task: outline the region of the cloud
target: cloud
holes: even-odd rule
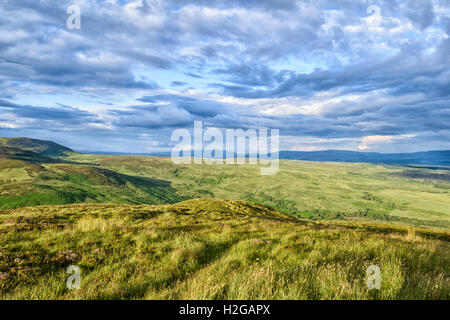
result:
[[[434,18],[434,14],[433,5],[430,0],[408,0],[405,4],[406,13],[409,19],[416,25],[422,29],[426,28],[432,24]]]
[[[388,143],[392,142],[394,140],[399,140],[410,139],[415,137],[415,135],[410,135],[390,136],[388,135],[384,136],[378,135],[374,135],[376,136],[367,136],[362,139],[362,143],[358,146],[358,149],[362,151],[367,151],[373,149],[373,145]]]
[[[58,130],[100,131],[84,141],[110,139],[110,146],[128,144],[122,140],[134,141],[136,136],[147,133],[160,140],[158,147],[166,147],[171,128],[190,126],[195,119],[213,126],[253,128],[261,126],[279,128],[282,135],[301,139],[309,137],[319,140],[312,148],[332,147],[339,138],[340,147],[358,149],[400,147],[399,141],[412,148],[446,148],[450,119],[450,29],[448,0],[381,0],[376,2],[337,0],[300,1],[288,0],[184,0],[74,1],[81,9],[82,30],[67,30],[66,25],[68,2],[53,0],[3,0],[0,5],[2,36],[0,40],[0,111],[0,133],[24,135],[28,130],[51,131],[56,138]],[[285,142],[286,148],[303,147],[293,138]],[[371,3],[379,8],[380,19],[367,10]],[[380,136],[392,138],[383,142],[370,140]],[[415,134],[415,139],[394,138]]]
[[[172,81],[171,86],[174,87],[178,87],[188,85],[188,83],[187,82],[179,81]]]
[[[319,151],[323,151],[327,149],[323,147],[307,146],[293,146],[290,151],[300,151],[304,152]]]
[[[8,113],[20,118],[23,118],[46,121],[58,121],[65,124],[84,124],[87,122],[95,122],[99,120],[95,115],[79,109],[68,106],[52,107],[48,107],[25,105],[19,105],[0,98],[0,112],[4,113]]]
[[[159,106],[154,108],[138,107],[134,107],[134,109],[129,111],[112,111],[118,116],[118,120],[114,121],[114,125],[121,127],[139,127],[152,129],[164,127],[184,127],[192,122],[192,117],[187,111],[175,105],[167,105],[165,106]]]

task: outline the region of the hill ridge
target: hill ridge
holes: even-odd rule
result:
[[[0,146],[18,149],[26,151],[30,151],[45,156],[61,156],[74,151],[67,147],[50,140],[45,140],[23,137],[9,137],[11,138],[0,137]]]
[[[443,169],[450,169],[450,150],[435,150],[406,153],[390,153],[368,152],[362,152],[347,150],[341,150],[331,149],[320,151],[294,151],[280,150],[279,155],[280,159],[289,160],[293,160],[323,162],[353,162],[381,164],[389,164],[449,166]],[[18,137],[8,138],[0,137],[0,147],[9,147],[35,152],[43,156],[62,156],[75,151],[67,147],[50,140],[44,140],[25,137]],[[137,153],[115,152],[91,152],[83,151],[83,153],[98,154],[125,155],[143,155],[169,157],[171,153]]]

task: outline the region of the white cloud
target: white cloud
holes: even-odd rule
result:
[[[416,137],[416,135],[412,134],[406,134],[402,135],[395,136],[389,135],[379,135],[367,136],[362,139],[362,142],[358,147],[359,150],[364,151],[372,150],[375,144],[376,145],[390,143],[394,140],[399,140],[410,139]]]

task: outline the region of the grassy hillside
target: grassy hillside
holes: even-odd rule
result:
[[[174,203],[187,199],[187,197],[179,195],[171,186],[169,181],[128,175],[101,168],[94,164],[73,162],[68,159],[66,155],[73,154],[72,150],[49,141],[23,138],[0,138],[0,210],[26,207],[26,206],[105,202],[128,204],[149,204]]]
[[[95,163],[104,168],[125,174],[169,181],[174,189],[181,195],[192,198],[220,198],[232,200],[246,200],[269,206],[297,217],[319,220],[384,221],[389,222],[450,229],[450,171],[444,168],[376,165],[352,163],[321,163],[294,161],[281,161],[278,173],[273,176],[261,176],[258,166],[200,165],[174,165],[169,158],[138,156],[116,156],[74,154],[68,158],[76,162]]]
[[[348,222],[331,223],[301,221],[273,209],[249,202],[197,199],[172,205],[144,206],[101,204],[81,204],[65,206],[44,206],[5,211],[0,214],[0,296],[4,299],[75,299],[357,299],[450,299],[450,233],[415,228]],[[71,292],[64,286],[68,275],[64,272],[69,265],[78,265],[81,269],[81,289]],[[381,290],[368,290],[366,286],[366,270],[371,264],[381,267]]]
[[[45,156],[61,156],[73,152],[71,149],[51,141],[27,138],[6,138],[0,137],[0,146],[9,148],[20,149],[24,151],[29,151]]]
[[[445,167],[391,166],[351,163],[319,163],[295,161],[280,161],[280,171],[275,176],[261,176],[258,166],[192,165],[174,165],[169,158],[141,156],[116,156],[79,154],[66,151],[70,149],[46,141],[20,138],[11,139],[1,138],[2,144],[18,146],[26,149],[0,145],[0,210],[47,204],[91,203],[150,204],[173,203],[192,198],[218,198],[232,200],[243,200],[266,205],[296,217],[319,220],[383,221],[395,224],[405,224],[450,229],[450,169]]]
[[[0,142],[0,297],[4,299],[34,298],[131,299],[450,299],[450,171],[445,167],[389,166],[363,164],[281,161],[278,175],[262,177],[257,166],[174,165],[168,157],[85,155],[46,141],[2,138]],[[65,286],[66,267],[77,264],[82,270],[82,289],[71,293]],[[382,290],[367,290],[367,267],[371,265],[380,266],[382,274]]]
[[[45,156],[32,151],[28,151],[16,148],[8,147],[4,146],[0,146],[0,162],[2,163],[6,160],[19,160],[31,162],[36,163],[49,163],[58,162],[57,160],[50,157]],[[4,165],[1,166],[4,167]]]
[[[141,177],[135,177],[88,165],[62,164],[36,164],[20,161],[11,160],[4,162],[0,162],[0,209],[7,209],[46,204],[56,204],[104,202],[137,204],[146,203],[172,203],[181,201],[187,198],[177,194],[167,181]]]

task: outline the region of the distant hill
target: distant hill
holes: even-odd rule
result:
[[[341,150],[327,150],[323,151],[313,151],[309,152],[297,151],[280,151],[279,155],[280,159],[322,162],[354,162],[384,164],[417,165],[450,166],[450,150],[444,150],[408,153],[390,153],[386,154],[371,152],[361,152]],[[22,156],[36,158],[36,154],[43,157],[64,156],[74,150],[51,141],[27,138],[0,138],[0,154],[11,154],[28,152],[32,152],[35,154],[22,154]],[[118,155],[143,155],[167,157],[171,156],[170,152],[150,153],[103,152],[91,151],[83,151],[83,153],[95,154]]]
[[[63,146],[51,141],[35,139],[18,137],[16,138],[0,138],[0,147],[4,147],[23,150],[24,151],[29,151],[45,156],[60,156],[64,155],[69,152],[74,152],[70,148]]]
[[[67,156],[74,153],[71,149],[50,141],[25,138],[0,138],[0,210],[48,204],[64,204],[86,202],[105,202],[141,204],[173,203],[188,199],[177,194],[168,181],[128,175],[101,168],[85,163],[81,164],[70,160]]]
[[[358,162],[384,164],[405,164],[428,165],[435,165],[450,166],[450,150],[407,153],[398,153],[386,154],[370,152],[361,152],[337,150],[328,150],[326,151],[303,152],[297,151],[280,151],[280,158],[283,159],[308,161],[329,162]]]
[[[325,151],[302,152],[300,151],[280,151],[279,158],[287,160],[296,160],[320,162],[358,162],[363,163],[386,164],[419,165],[446,166],[450,166],[450,150],[409,153],[397,153],[387,154],[371,152],[362,152],[339,150],[327,150]],[[166,157],[171,157],[171,152],[147,153],[136,153],[114,152],[93,152],[87,151],[82,153],[106,155],[142,155]]]
[[[18,208],[30,206],[79,203],[86,202],[90,203],[99,202],[134,204],[148,204],[175,203],[188,198],[179,195],[171,186],[170,181],[127,175],[94,166],[83,164],[63,163],[30,161],[17,159],[0,161],[0,210]]]
[[[7,147],[0,145],[0,160],[8,159],[15,160],[20,160],[27,161],[35,163],[47,163],[58,162],[54,158],[48,157],[32,151],[25,150],[18,148]]]

